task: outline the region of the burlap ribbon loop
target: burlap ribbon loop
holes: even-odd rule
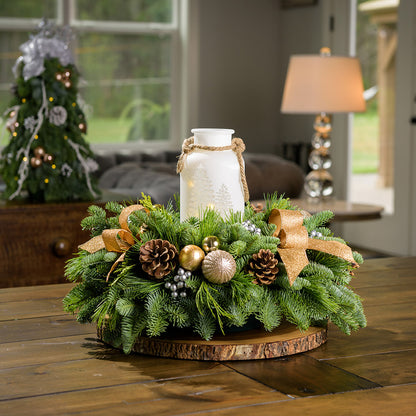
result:
[[[124,208],[119,215],[119,223],[121,227],[120,229],[109,229],[103,230],[102,235],[94,237],[78,247],[91,253],[93,253],[104,248],[108,251],[122,253],[119,257],[113,264],[107,276],[107,282],[111,273],[117,266],[120,263],[124,260],[125,254],[135,242],[134,237],[129,228],[128,219],[130,214],[135,211],[145,209],[142,205],[136,204]]]
[[[249,201],[249,192],[247,183],[245,173],[244,163],[242,155],[246,148],[244,143],[241,138],[233,138],[231,145],[227,146],[213,146],[199,145],[194,143],[194,136],[184,140],[182,147],[182,152],[179,158],[177,164],[177,168],[176,170],[178,174],[183,170],[187,156],[191,153],[196,149],[206,150],[211,151],[222,151],[231,150],[235,152],[236,154],[240,169],[240,175],[241,181],[243,188],[244,194],[244,198],[245,202]]]
[[[345,244],[335,241],[331,241],[309,238],[307,230],[303,225],[303,221],[304,217],[300,211],[292,210],[283,210],[273,209],[270,214],[269,219],[269,223],[273,223],[277,227],[273,235],[280,238],[280,244],[277,250],[286,269],[290,284],[291,286],[299,274],[309,262],[306,252],[307,249],[317,250],[342,258],[347,261],[358,267],[353,257],[351,249]]]

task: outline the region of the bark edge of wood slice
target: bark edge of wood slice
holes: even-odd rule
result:
[[[133,347],[132,352],[148,355],[170,358],[192,360],[217,361],[247,360],[277,358],[309,351],[318,347],[327,341],[327,327],[310,327],[305,331],[300,331],[292,324],[284,323],[270,333],[262,329],[256,329],[228,334],[224,336],[215,336],[210,342],[197,337],[185,337],[180,339],[139,337]],[[97,329],[98,338],[102,340],[101,331]]]

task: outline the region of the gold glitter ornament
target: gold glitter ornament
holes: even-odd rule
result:
[[[179,263],[181,267],[185,269],[190,271],[194,271],[200,267],[202,262],[205,258],[205,254],[203,250],[199,247],[195,245],[187,245],[180,251],[179,256]]]
[[[34,154],[36,158],[42,158],[44,157],[46,153],[43,147],[39,146],[34,149]]]
[[[34,157],[33,156],[30,160],[30,163],[33,168],[41,167],[42,163],[41,159]]]
[[[206,236],[202,241],[202,247],[204,251],[208,253],[209,252],[213,251],[218,250],[220,241],[219,241],[218,237],[214,236]]]
[[[202,264],[202,272],[205,278],[210,282],[216,284],[222,284],[230,281],[233,277],[236,271],[236,263],[232,255],[226,251],[220,250],[214,250],[207,254]]]

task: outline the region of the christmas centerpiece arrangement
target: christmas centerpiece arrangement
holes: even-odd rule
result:
[[[196,130],[194,139],[185,141],[177,169],[181,174],[181,199],[166,206],[154,205],[149,197],[144,195],[137,203],[132,205],[109,202],[104,209],[94,205],[89,208],[90,215],[83,220],[82,227],[91,231],[91,239],[81,246],[78,255],[68,262],[66,272],[68,279],[78,283],[64,299],[65,310],[76,313],[79,323],[96,322],[100,336],[104,341],[129,353],[133,350],[161,355],[153,351],[145,351],[137,346],[141,339],[169,339],[173,341],[192,336],[196,345],[200,339],[208,341],[251,328],[260,328],[264,331],[278,331],[280,326],[287,322],[306,332],[311,326],[325,328],[329,319],[346,334],[366,325],[361,300],[349,285],[355,269],[363,258],[348,247],[342,239],[334,237],[326,225],[333,215],[328,210],[312,216],[296,208],[289,200],[277,195],[267,195],[262,209],[249,204],[242,157],[244,145],[240,139],[232,139],[229,131],[208,132]]]
[[[12,87],[14,97],[9,108],[5,111],[6,127],[10,134],[10,141],[3,149],[0,164],[0,173],[7,186],[3,196],[10,200],[25,197],[39,202],[48,201],[93,200],[99,193],[93,173],[98,167],[93,154],[83,136],[88,128],[82,106],[83,102],[78,93],[79,73],[75,65],[69,46],[70,32],[66,29],[58,28],[44,21],[38,33],[32,36],[30,40],[20,46],[22,52],[13,69],[17,84]]]

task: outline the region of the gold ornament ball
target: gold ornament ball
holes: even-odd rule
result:
[[[194,271],[199,268],[201,264],[204,259],[205,255],[204,251],[199,247],[195,245],[187,245],[180,251],[179,256],[179,263],[181,267],[185,269],[190,271]]]
[[[66,71],[65,73],[65,77],[68,78],[72,77],[71,76],[71,72],[70,71]]]
[[[86,133],[87,129],[86,124],[84,123],[79,123],[78,128],[79,126],[79,128],[82,133]]]
[[[34,168],[40,167],[42,164],[42,160],[38,158],[34,157],[32,157],[30,161],[31,166]]]
[[[34,149],[34,154],[36,158],[43,158],[45,154],[45,150],[40,146],[39,146]]]
[[[72,87],[72,82],[68,80],[69,81],[65,81],[64,84],[65,88],[69,89],[70,88]]]
[[[212,283],[217,284],[222,284],[230,281],[233,277],[236,271],[236,263],[232,255],[226,251],[220,250],[216,250],[207,254],[202,264],[202,272],[206,280]]]
[[[62,74],[60,73],[56,73],[55,78],[57,79],[55,80],[61,81],[62,79]]]
[[[216,250],[218,250],[219,246],[219,241],[218,237],[214,236],[206,236],[202,241],[202,247],[205,252],[210,252]]]

